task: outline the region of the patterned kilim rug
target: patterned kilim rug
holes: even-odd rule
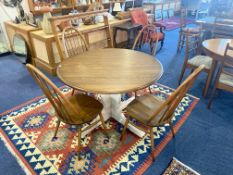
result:
[[[180,27],[180,18],[178,17],[170,17],[172,18],[162,19],[164,20],[159,20],[158,22],[164,25],[165,27],[166,25],[166,30],[168,31],[176,29]],[[187,19],[186,22],[186,24],[189,24],[194,23],[194,20],[192,19]]]
[[[171,162],[163,174],[164,175],[201,175],[198,173],[194,170],[186,165],[175,158],[173,158]]]
[[[140,138],[128,131],[124,141],[120,142],[119,137],[123,126],[115,121],[111,120],[107,122],[108,132],[112,136],[108,138],[103,134],[101,128],[97,128],[90,134],[82,140],[82,145],[85,145],[81,154],[82,159],[78,161],[76,152],[77,146],[77,128],[63,123],[59,128],[57,141],[52,140],[56,125],[57,118],[52,107],[46,98],[42,96],[1,114],[0,123],[0,135],[5,144],[16,158],[26,173],[31,174],[97,174],[141,174],[151,165],[152,161],[150,154],[150,139],[148,135]],[[181,127],[198,101],[198,99],[190,95],[186,95],[181,102],[174,115],[173,121],[176,132]],[[157,156],[166,145],[172,138],[172,135],[169,126],[159,127],[154,129],[155,141],[155,155]],[[153,94],[161,98],[166,98],[173,90],[161,85],[155,84],[152,87]],[[64,94],[70,95],[71,89],[65,86],[61,88]],[[128,94],[123,97],[127,98],[131,95]],[[141,94],[148,93],[142,90]]]

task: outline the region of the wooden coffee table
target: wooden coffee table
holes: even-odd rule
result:
[[[67,85],[78,90],[100,94],[100,99],[104,105],[103,115],[106,120],[112,117],[122,124],[125,122],[125,117],[122,112],[122,108],[130,102],[133,98],[122,104],[121,99],[121,94],[123,93],[135,91],[147,87],[157,81],[161,77],[163,70],[161,63],[150,55],[138,51],[123,49],[110,48],[108,49],[99,49],[90,51],[65,60],[57,66],[57,76]],[[142,137],[145,133],[131,125],[129,129],[136,134]]]

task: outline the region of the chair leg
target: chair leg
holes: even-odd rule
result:
[[[208,109],[212,108],[211,107],[212,101],[213,101],[216,89],[216,86],[214,86],[213,90],[212,90],[210,98],[208,104]]]
[[[164,44],[164,38],[161,42],[160,50],[161,50]]]
[[[180,85],[183,78],[184,72],[185,74],[185,68],[186,70],[185,62],[182,68],[181,72],[178,82],[179,86]]]
[[[183,49],[185,41],[185,35],[182,35],[181,47],[181,51]]]
[[[175,133],[172,122],[169,122],[169,125],[171,129],[173,137],[175,137]]]
[[[73,88],[72,91],[71,96],[73,96],[75,92],[75,90]]]
[[[54,134],[54,138],[53,136],[52,140],[56,140],[57,138],[57,134],[59,126],[60,126],[61,120],[58,119],[55,132]]]
[[[104,119],[103,115],[102,114],[101,112],[99,115],[100,116],[100,120],[105,131],[107,129]]]
[[[194,69],[191,68],[190,73],[191,75],[193,73]]]
[[[154,152],[154,140],[153,127],[150,128],[150,133],[151,147],[151,151],[152,161],[156,160],[155,159]]]
[[[181,30],[179,33],[178,43],[177,48],[177,54],[180,50],[180,46],[181,38]]]
[[[129,118],[126,118],[125,124],[121,134],[120,140],[123,140],[127,127],[129,122]]]
[[[207,97],[206,96],[208,92],[208,89],[211,82],[212,76],[214,72],[214,71],[216,68],[216,63],[217,65],[216,61],[213,60],[213,62],[211,66],[210,71],[209,70],[208,74],[205,86],[203,92],[203,97]]]
[[[150,86],[148,87],[149,89],[150,94],[152,94],[152,91]]]
[[[81,146],[81,128],[79,128],[78,133],[78,149],[77,147],[78,151],[78,160],[82,159],[81,158],[80,154]]]

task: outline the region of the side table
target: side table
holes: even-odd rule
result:
[[[132,31],[135,36],[136,32],[142,28],[142,25],[138,24],[126,23],[124,24],[122,24],[114,27],[114,44],[116,48],[117,44],[116,41],[117,31],[119,30],[126,31],[127,33],[128,38],[127,43],[127,48],[130,48],[130,36]]]

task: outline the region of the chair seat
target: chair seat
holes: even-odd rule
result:
[[[78,111],[78,115],[77,117],[77,113],[72,113],[70,110],[69,113],[70,115],[73,120],[74,123],[71,124],[81,124],[92,121],[102,110],[103,109],[103,105],[99,101],[92,97],[87,95],[81,94],[75,94],[77,95],[70,96],[68,99]],[[81,118],[82,120],[79,119]]]
[[[223,73],[222,72],[219,79],[219,83],[220,83],[233,87],[233,76]]]
[[[148,124],[149,119],[154,113],[162,104],[164,101],[155,96],[148,94],[149,95],[140,96],[133,100],[125,109],[128,115],[133,118],[145,124],[152,126],[156,126],[158,125],[163,113],[166,109],[165,107],[162,112],[158,115],[149,123]]]
[[[189,33],[196,34],[201,32],[201,29],[198,27],[186,27],[182,29],[182,32]]]
[[[160,40],[164,39],[164,34],[160,32],[156,33],[153,33],[151,36],[151,37],[153,41],[157,40],[157,36],[159,41]]]
[[[205,69],[210,69],[212,64],[212,58],[208,56],[200,55],[196,55],[196,56],[188,60],[188,64],[190,64],[197,67],[203,64],[205,65]]]

